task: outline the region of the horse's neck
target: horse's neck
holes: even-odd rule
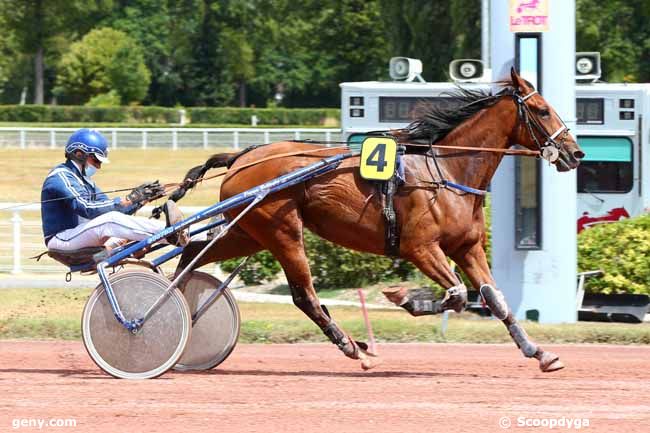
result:
[[[511,137],[516,126],[516,114],[507,101],[500,102],[478,113],[458,126],[437,144],[441,146],[456,146],[499,149],[507,149],[511,144]],[[451,149],[439,149],[440,164],[449,180],[476,188],[483,189],[487,188],[504,154],[495,152],[467,152]],[[460,156],[451,156],[455,154],[463,154]]]

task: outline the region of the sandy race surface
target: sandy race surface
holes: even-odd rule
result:
[[[96,368],[79,342],[48,342],[0,341],[0,432],[21,431],[78,432],[277,432],[286,433],[335,432],[475,432],[529,431],[650,432],[650,347],[628,346],[548,346],[561,356],[568,368],[555,373],[541,374],[535,361],[523,359],[512,345],[390,344],[378,346],[384,363],[370,372],[362,372],[357,362],[345,359],[332,345],[239,345],[229,359],[213,371],[202,373],[168,373],[157,379],[145,381],[129,381],[110,378]],[[67,419],[74,419],[76,426],[15,427],[22,423],[62,423]]]

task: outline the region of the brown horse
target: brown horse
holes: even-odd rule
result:
[[[503,321],[513,339],[525,356],[537,358],[542,371],[552,371],[564,367],[557,356],[544,350],[531,341],[513,316],[491,274],[484,249],[485,231],[482,196],[441,187],[439,175],[455,183],[482,190],[487,187],[504,154],[482,150],[462,151],[437,147],[435,162],[432,149],[410,148],[401,161],[405,178],[394,199],[400,236],[399,257],[408,260],[430,278],[448,290],[446,298],[427,311],[415,308],[409,293],[389,293],[387,297],[416,315],[439,312],[451,308],[461,311],[466,299],[466,290],[450,267],[447,256],[461,267],[474,287],[478,288],[493,314]],[[361,359],[363,368],[370,368],[374,361],[368,357],[363,343],[352,341],[322,307],[314,289],[303,242],[303,231],[305,227],[325,239],[351,249],[382,255],[385,250],[385,220],[380,197],[375,186],[360,177],[358,156],[344,160],[337,169],[270,196],[242,218],[234,228],[207,252],[195,266],[269,250],[282,266],[295,303],[349,358]],[[584,155],[554,110],[534,89],[513,70],[510,80],[498,83],[503,87],[498,93],[460,89],[455,96],[464,104],[457,110],[430,109],[418,120],[405,129],[392,132],[402,142],[433,142],[438,146],[464,146],[474,148],[503,150],[517,144],[533,150],[540,150],[561,172],[576,168]],[[209,168],[231,165],[220,188],[222,200],[332,154],[346,151],[296,142],[279,142],[236,154],[221,154],[213,156],[203,165],[190,170],[188,178],[200,179]],[[193,241],[185,250],[179,264],[179,270],[184,268],[206,243]],[[234,218],[242,209],[227,212],[228,219]]]

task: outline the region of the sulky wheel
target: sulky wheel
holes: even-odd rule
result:
[[[118,322],[114,316],[103,284],[100,284],[91,295],[84,308],[82,319],[82,333],[84,345],[93,361],[103,370],[114,377],[128,379],[146,379],[156,377],[164,373],[174,366],[186,348],[191,332],[191,315],[184,297],[178,289],[174,289],[159,307],[135,334],[130,332]],[[124,316],[128,320],[143,318],[145,313],[166,290],[170,283],[165,277],[151,272],[135,270],[129,270],[110,275],[109,280]]]
[[[185,352],[174,369],[179,371],[198,370],[207,370],[215,367],[224,361],[230,354],[237,343],[240,329],[240,314],[234,297],[227,287],[216,300],[200,318],[194,323],[191,338]],[[193,271],[184,287],[183,292],[193,314],[217,288],[221,283],[217,278],[203,272]]]

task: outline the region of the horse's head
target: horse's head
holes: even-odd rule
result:
[[[511,74],[513,89],[513,98],[517,107],[519,122],[518,144],[533,150],[539,150],[542,157],[555,165],[557,170],[561,172],[568,171],[577,167],[585,155],[564,123],[557,113],[545,99],[525,80],[520,77],[512,67]]]

